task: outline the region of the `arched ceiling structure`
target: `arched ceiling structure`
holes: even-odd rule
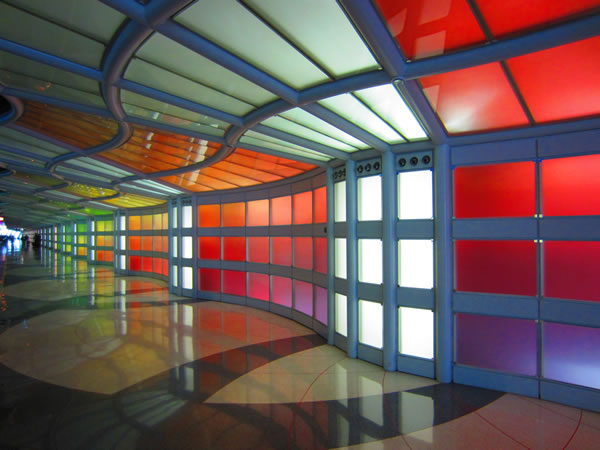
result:
[[[600,0],[506,0],[500,1],[464,0],[136,0],[3,0],[0,4],[0,130],[0,210],[11,226],[31,226],[107,213],[116,208],[158,205],[175,195],[231,189],[275,182],[348,159],[360,159],[389,151],[399,152],[435,146],[495,141],[574,130],[600,128]]]

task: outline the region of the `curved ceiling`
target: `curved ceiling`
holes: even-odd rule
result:
[[[0,210],[11,226],[31,226],[110,212],[116,208],[158,205],[174,195],[238,188],[277,181],[350,158],[361,159],[381,152],[411,150],[440,144],[465,143],[551,132],[556,122],[567,129],[583,122],[597,129],[600,110],[600,0],[533,1],[433,0],[279,0],[273,3],[262,0],[56,0],[52,2],[4,1],[0,5],[0,93],[13,107],[0,111],[0,156],[2,200]]]

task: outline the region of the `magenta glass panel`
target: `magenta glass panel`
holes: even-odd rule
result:
[[[327,238],[323,238],[316,237],[314,240],[314,270],[321,273],[327,273]]]
[[[280,305],[290,307],[291,309],[292,303],[292,283],[290,278],[281,277],[277,276],[271,276],[272,302]]]
[[[249,272],[248,275],[248,296],[260,300],[269,301],[269,275],[265,274],[253,273]]]
[[[291,201],[291,196],[287,196],[283,197],[271,198],[271,225],[290,225],[292,220]]]
[[[326,325],[328,324],[328,293],[327,289],[319,286],[315,286],[314,294],[315,300],[314,302],[315,306],[315,313],[314,317],[320,322]]]
[[[600,329],[546,322],[543,325],[543,374],[544,378],[600,389]]]
[[[198,238],[199,244],[199,250],[198,257],[201,259],[210,259],[217,260],[221,258],[221,244],[220,237],[208,236],[203,236]]]
[[[245,237],[223,237],[223,260],[236,261],[245,261],[245,254],[246,250],[245,245]]]
[[[544,241],[543,245],[544,255],[544,296],[571,299],[595,301],[600,301],[600,289],[598,283],[600,271],[600,242],[592,241]]]
[[[141,271],[142,262],[140,256],[129,256],[129,270],[134,271]]]
[[[314,190],[314,223],[327,223],[327,187],[322,187]]]
[[[248,220],[247,226],[269,226],[269,202],[268,198],[263,200],[251,201],[247,203],[248,216],[247,220]]]
[[[456,314],[456,363],[483,368],[532,376],[537,374],[537,327],[535,321],[500,317],[464,314]]]
[[[220,292],[221,286],[221,273],[219,269],[206,268],[202,268],[198,270],[198,281],[199,285],[198,289],[202,291]]]
[[[248,243],[248,262],[269,264],[269,237],[247,237]]]
[[[313,284],[297,280],[294,280],[294,309],[312,317],[313,313]]]
[[[537,271],[536,244],[532,241],[490,241],[464,240],[455,242],[456,280],[456,291],[463,291],[535,296],[537,291]]]
[[[294,194],[293,199],[293,224],[308,224],[312,223],[313,207],[312,191],[308,191],[298,194]]]
[[[294,237],[294,267],[303,268],[303,269],[312,270],[313,254],[313,245],[311,237]]]
[[[281,265],[290,266],[292,261],[292,239],[289,237],[271,237],[271,263],[274,264]]]
[[[223,283],[223,293],[228,294],[240,296],[246,296],[246,272],[238,271],[224,270],[222,271]]]

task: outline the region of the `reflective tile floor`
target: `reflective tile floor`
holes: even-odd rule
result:
[[[0,248],[0,449],[280,449],[345,447],[373,449],[468,448],[518,448],[563,449],[600,448],[600,414],[524,397],[458,385],[439,384],[432,380],[400,373],[390,373],[365,362],[350,359],[306,327],[279,316],[246,307],[206,301],[194,301],[169,294],[165,283],[151,278],[115,276],[109,267],[92,265],[48,250],[20,250],[5,246]]]

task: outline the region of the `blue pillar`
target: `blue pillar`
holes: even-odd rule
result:
[[[347,353],[349,357],[354,358],[358,357],[358,297],[357,293],[358,277],[358,253],[357,230],[357,187],[356,164],[355,160],[346,160],[346,201],[347,249]]]
[[[446,144],[435,146],[434,153],[434,192],[435,214],[434,222],[435,226],[435,308],[436,356],[436,377],[438,381],[447,383],[452,381],[453,348],[453,313],[452,308],[453,274],[452,213],[452,176],[450,154],[450,147]]]
[[[395,155],[389,151],[382,154],[382,234],[383,256],[383,345],[383,361],[385,370],[393,371],[397,370],[398,334],[397,289],[397,246],[396,233],[397,211],[397,182],[395,166]]]
[[[327,252],[328,262],[327,266],[328,274],[328,343],[335,346],[335,240],[334,223],[335,209],[334,204],[335,198],[333,178],[333,169],[327,166]]]

